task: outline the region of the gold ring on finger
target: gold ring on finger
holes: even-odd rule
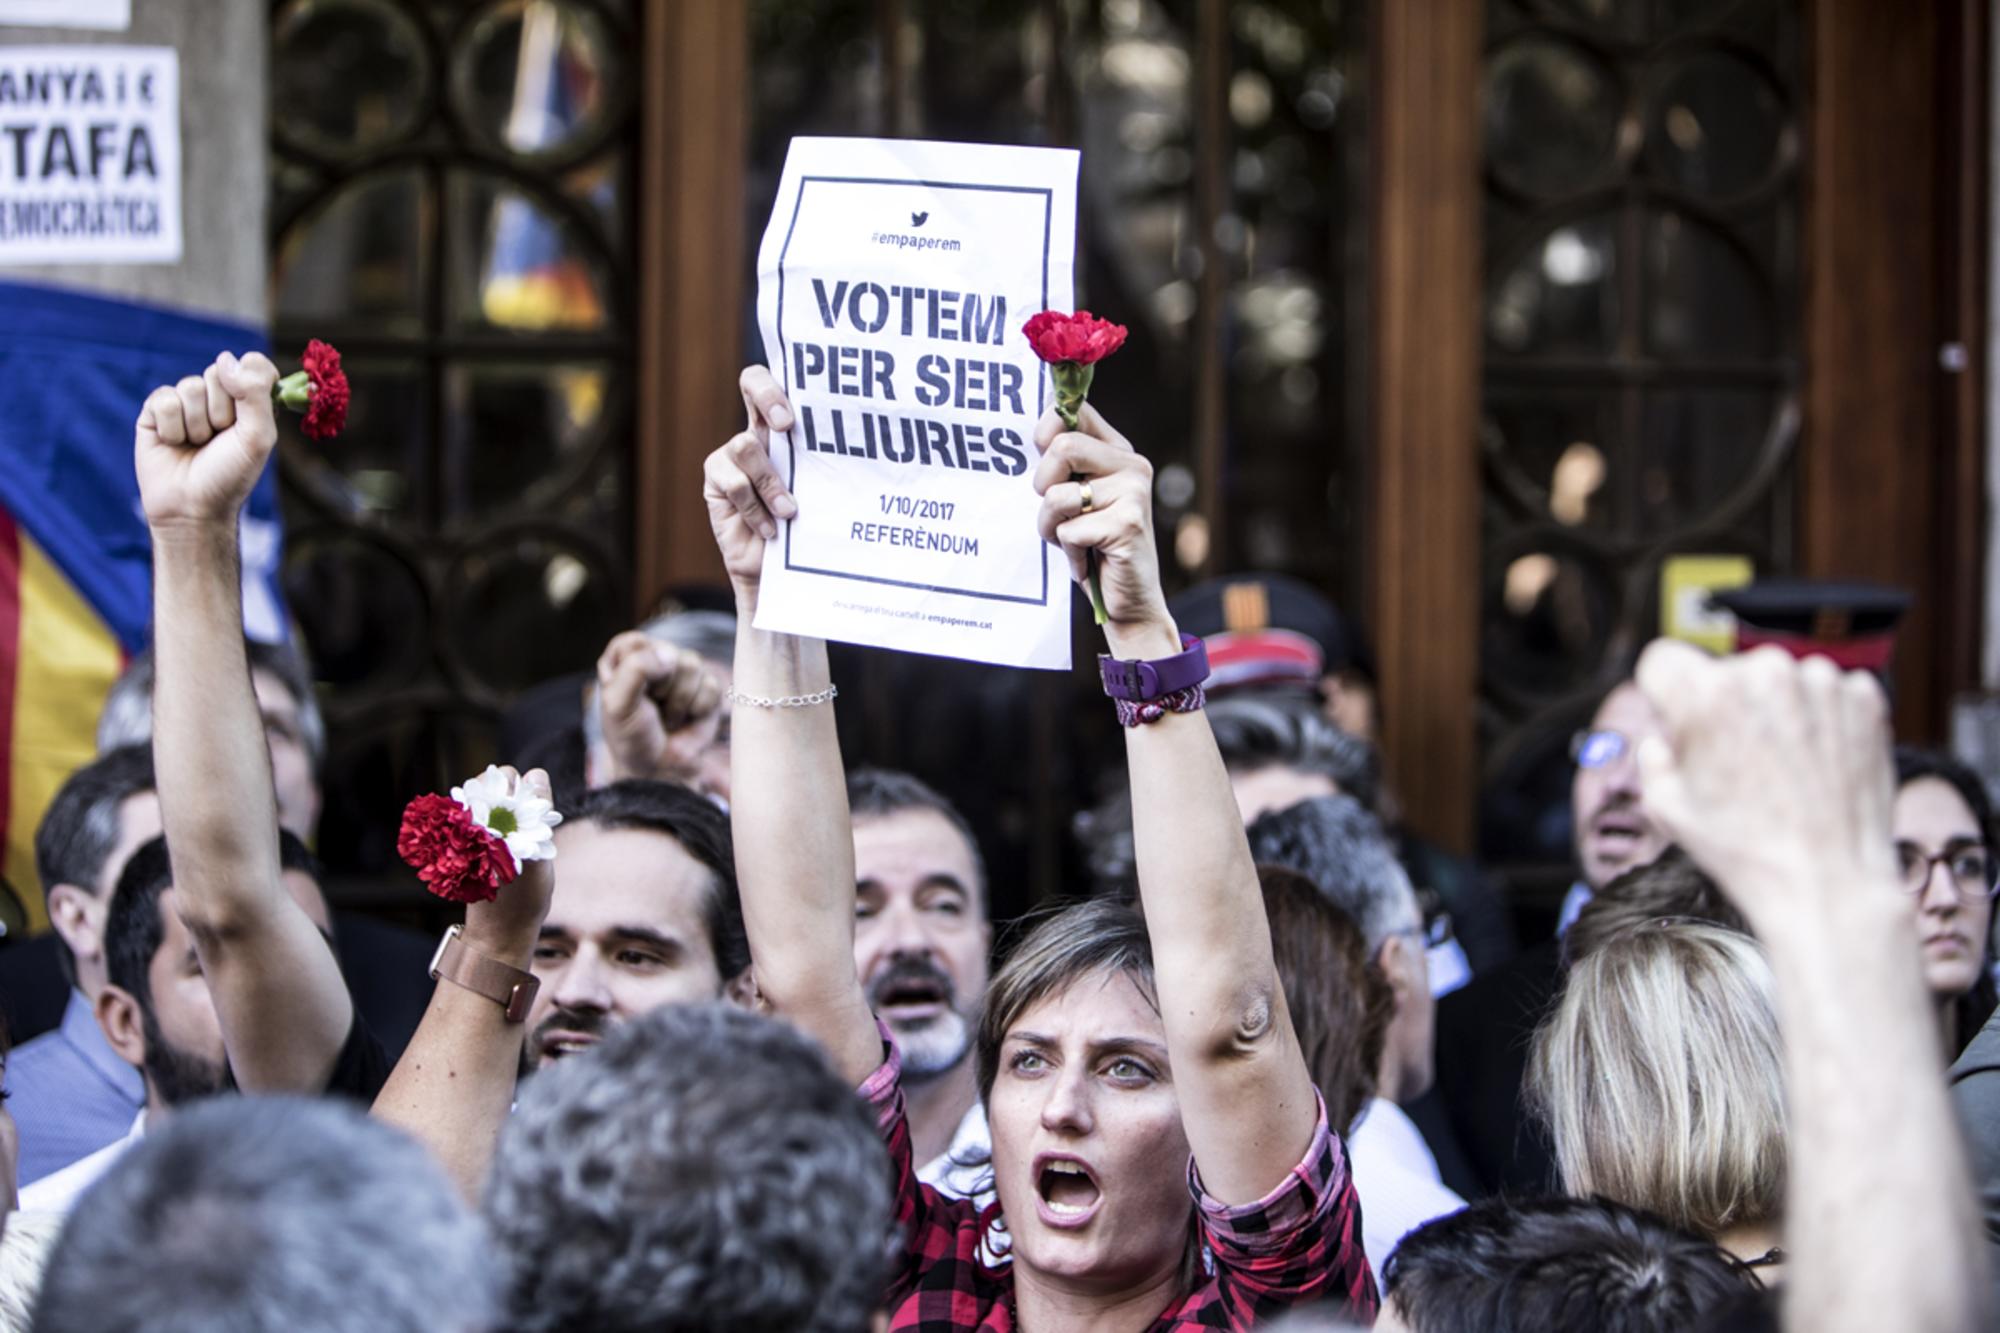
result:
[[[1081,484],[1081,513],[1088,513],[1092,511],[1094,505],[1093,492],[1090,482],[1084,480]]]

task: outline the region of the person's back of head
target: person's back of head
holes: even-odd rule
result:
[[[663,1007],[616,1030],[595,1049],[540,1073],[528,1083],[501,1139],[484,1209],[508,1272],[507,1325],[515,1333],[589,1329],[596,1333],[670,1329],[683,1333],[862,1333],[869,1328],[886,1274],[892,1204],[888,1163],[872,1117],[854,1090],[835,1076],[818,1047],[789,1026],[720,1004]]]
[[[1771,970],[1750,937],[1704,923],[1680,922],[1630,930],[1599,946],[1572,966],[1561,1000],[1536,1036],[1527,1076],[1527,1097],[1550,1133],[1564,1189],[1575,1195],[1596,1194],[1657,1213],[1685,1230],[1719,1240],[1735,1229],[1773,1224],[1782,1214],[1787,1161],[1782,1048]]]
[[[1261,866],[1259,872],[1276,963],[1300,1047],[1326,1105],[1330,1122],[1344,1134],[1374,1095],[1384,1044],[1395,1005],[1390,985],[1370,963],[1365,940],[1352,918],[1329,900],[1305,876],[1279,867]]]
[[[39,1333],[201,1333],[305,1328],[334,1333],[472,1333],[492,1327],[493,1285],[482,1227],[441,1171],[419,1145],[366,1115],[333,1103],[292,1097],[229,1098],[186,1109],[143,1138],[79,1201],[48,1263],[32,1327]]]
[[[1258,864],[1281,866],[1301,874],[1354,920],[1362,931],[1371,954],[1391,933],[1419,928],[1423,920],[1413,889],[1380,822],[1353,799],[1345,795],[1315,798],[1260,817],[1248,829],[1250,849]]]
[[[1591,898],[1563,937],[1564,962],[1571,965],[1616,936],[1667,921],[1687,920],[1704,922],[1748,934],[1747,923],[1719,886],[1678,847],[1670,847],[1653,861],[1625,872]]]
[[[1730,1258],[1712,1244],[1676,1230],[1661,1219],[1604,1199],[1552,1198],[1526,1201],[1488,1200],[1430,1223],[1405,1237],[1386,1267],[1384,1319],[1377,1327],[1419,1333],[1681,1333],[1746,1289],[1747,1281]]]

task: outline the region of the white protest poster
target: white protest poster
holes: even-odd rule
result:
[[[0,0],[0,25],[38,26],[123,31],[130,27],[131,0]]]
[[[1038,536],[1033,427],[1052,400],[1051,380],[1021,333],[1025,321],[1043,309],[1071,309],[1078,156],[1074,151],[908,141],[794,138],[759,257],[758,311],[767,360],[798,414],[793,430],[773,435],[772,453],[800,508],[766,549],[756,625],[782,632],[1012,666],[1068,668],[1072,587],[1065,558]]]
[[[182,253],[180,127],[177,53],[170,47],[68,46],[0,46],[0,266],[71,263],[178,263]]]

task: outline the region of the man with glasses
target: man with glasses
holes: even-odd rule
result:
[[[1448,1124],[1471,1174],[1460,1192],[1477,1195],[1503,1189],[1519,1193],[1543,1192],[1556,1186],[1549,1147],[1520,1113],[1520,1094],[1532,1028],[1553,1001],[1562,976],[1560,940],[1551,936],[1440,1003],[1437,1015],[1437,1088],[1448,1114]],[[1667,847],[1667,839],[1645,811],[1636,756],[1642,743],[1662,728],[1637,684],[1627,679],[1607,693],[1586,728],[1573,739],[1572,813],[1577,879],[1562,907],[1557,934],[1566,930],[1589,901],[1626,872],[1654,862]]]
[[[1640,790],[1637,750],[1646,738],[1660,734],[1659,722],[1637,685],[1628,679],[1612,690],[1601,703],[1588,728],[1572,739],[1571,754],[1576,766],[1572,784],[1573,835],[1580,878],[1566,896],[1558,919],[1557,934],[1563,933],[1594,894],[1626,871],[1652,862],[1664,851],[1668,841],[1646,814]]]

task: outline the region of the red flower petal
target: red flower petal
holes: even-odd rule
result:
[[[1052,311],[1043,311],[1031,317],[1024,325],[1024,333],[1039,358],[1049,363],[1066,362],[1093,364],[1112,354],[1122,346],[1128,335],[1127,327],[1094,317],[1087,309],[1067,315]]]
[[[398,854],[417,871],[419,879],[430,892],[451,902],[469,903],[489,901],[518,874],[514,858],[501,837],[474,822],[468,809],[453,800],[432,793],[414,798],[406,808],[397,841]]]
[[[309,341],[301,361],[311,381],[311,394],[302,425],[303,432],[310,438],[323,441],[338,435],[344,428],[350,401],[350,387],[341,365],[340,352],[329,344],[315,339]]]

